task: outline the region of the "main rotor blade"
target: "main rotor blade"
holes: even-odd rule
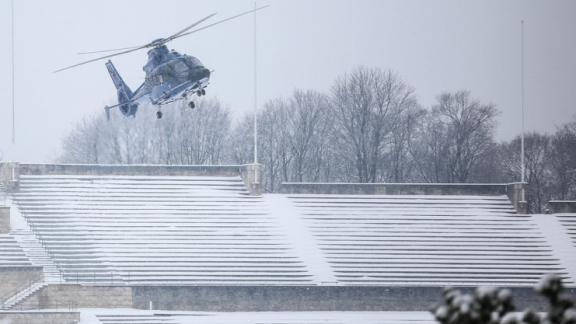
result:
[[[86,61],[73,65],[63,68],[57,70],[52,73],[55,73],[73,68],[82,65],[112,57],[136,51],[148,47],[149,44],[146,44],[146,45],[135,48],[117,53],[112,54],[96,58]]]
[[[215,13],[208,16],[198,21],[175,34],[166,38],[161,40],[161,45],[167,42],[208,28],[222,23],[260,10],[269,7],[269,4],[261,7],[247,11],[241,13],[221,20],[200,28],[191,31],[187,31],[202,22],[210,18],[215,15]],[[157,46],[159,43],[153,42],[137,47],[127,49],[127,50],[96,58],[73,65],[59,69],[53,72],[54,73],[60,72],[66,70],[79,66],[93,62],[129,53],[142,49],[150,47]],[[104,51],[97,51],[100,52],[106,52],[111,50],[106,50]]]
[[[197,21],[176,33],[164,39],[164,42],[167,42],[173,39],[179,35],[187,31],[203,22],[216,15],[216,13],[213,13]],[[80,55],[91,54],[111,52],[115,52],[125,50],[135,49],[141,47],[141,46],[130,46],[132,47],[128,47],[113,49],[101,50],[95,51],[83,52],[79,52]],[[142,46],[144,46],[148,47],[153,46],[157,46],[152,43],[148,43],[148,44]]]
[[[201,23],[216,15],[216,13],[212,13],[204,18],[192,24],[176,33],[166,38],[165,37],[166,41],[168,41],[187,31]]]
[[[141,46],[132,46],[128,47],[121,48],[102,50],[95,51],[81,52],[76,53],[80,55],[92,54],[110,52],[115,52],[125,50],[134,49]]]
[[[222,23],[248,14],[251,13],[258,11],[265,8],[269,7],[269,5],[266,5],[261,7],[244,12],[213,23],[197,29],[187,32],[181,34],[173,38],[169,40],[171,40],[195,33],[197,32],[208,28]]]

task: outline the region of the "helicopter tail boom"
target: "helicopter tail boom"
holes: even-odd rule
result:
[[[134,116],[138,108],[138,104],[133,101],[133,93],[132,91],[122,78],[111,61],[109,60],[106,64],[107,69],[115,86],[117,90],[118,100],[118,106],[122,113],[127,116]]]

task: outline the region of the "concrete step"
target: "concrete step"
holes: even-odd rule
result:
[[[17,229],[12,231],[12,233],[23,249],[27,256],[34,265],[43,267],[45,282],[63,282],[64,279],[59,269],[37,238],[31,231],[23,229]]]

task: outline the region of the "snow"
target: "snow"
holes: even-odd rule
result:
[[[287,197],[277,194],[269,194],[264,197],[272,214],[276,216],[280,225],[284,230],[286,234],[286,239],[290,242],[295,254],[302,258],[310,273],[313,274],[315,284],[320,285],[327,283],[334,285],[338,282],[324,255],[317,244],[309,228],[302,218],[294,216],[299,214],[292,203]]]
[[[376,186],[384,184],[385,185],[392,185],[405,186],[405,185],[416,186],[462,186],[462,183],[356,183],[352,182],[340,183],[313,182],[312,182],[284,182],[283,184],[289,185],[292,184],[297,184],[320,185],[337,185],[335,186],[342,185],[346,186],[349,185],[364,185],[362,186],[371,185]],[[475,186],[507,186],[507,183],[465,183],[466,186],[470,185]]]
[[[311,284],[305,264],[299,261],[261,199],[246,195],[245,187],[239,177],[186,177],[96,176],[66,177],[57,176],[24,176],[21,180],[21,189],[15,197],[28,220],[32,223],[69,280],[92,281],[110,281],[112,276],[130,284],[145,282],[153,284],[257,284],[270,285]],[[165,265],[188,265],[184,271],[166,271]]]
[[[337,195],[315,194],[266,194],[260,197],[249,196],[240,177],[206,176],[22,175],[19,192],[12,197],[28,223],[32,226],[69,281],[79,281],[89,284],[114,280],[118,284],[247,285],[320,285],[405,286],[484,285],[533,286],[544,273],[557,272],[572,284],[576,275],[569,255],[575,248],[568,239],[558,240],[538,218],[516,214],[507,196],[451,195]]]
[[[81,319],[79,324],[104,324],[119,321],[129,324],[157,322],[177,324],[273,324],[375,324],[400,324],[404,323],[421,324],[437,323],[429,312],[300,312],[195,312],[127,309],[80,309]]]
[[[575,242],[573,237],[571,238],[569,234],[569,228],[564,227],[560,219],[567,216],[565,215],[543,215],[539,214],[537,215],[532,215],[532,219],[538,226],[541,231],[547,237],[547,241],[550,245],[555,256],[559,259],[562,266],[564,267],[574,280],[576,277],[576,247],[570,243]],[[576,215],[574,215],[574,219],[576,220]]]
[[[463,196],[391,195],[360,196],[352,195],[331,195],[299,194],[289,196],[310,226],[341,284],[390,285],[496,285],[501,284],[526,286],[535,284],[542,275],[548,272],[560,272],[562,276],[569,277],[568,273],[556,259],[537,225],[530,222],[530,217],[513,214],[513,210],[506,197],[467,196],[464,200]],[[539,266],[524,264],[526,260],[539,262]],[[401,257],[405,262],[390,262]],[[376,271],[369,265],[380,266]],[[499,204],[494,204],[495,199],[500,199]]]

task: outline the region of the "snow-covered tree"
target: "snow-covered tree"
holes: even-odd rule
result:
[[[231,118],[228,110],[222,107],[218,100],[200,100],[195,110],[191,110],[183,104],[176,104],[171,107],[166,107],[166,112],[163,119],[157,120],[153,112],[154,107],[141,107],[138,115],[134,118],[125,118],[116,113],[109,122],[101,115],[86,119],[80,123],[76,127],[64,140],[61,161],[71,163],[141,164],[149,163],[168,164],[218,164],[224,161],[224,146],[227,142],[231,126]]]

